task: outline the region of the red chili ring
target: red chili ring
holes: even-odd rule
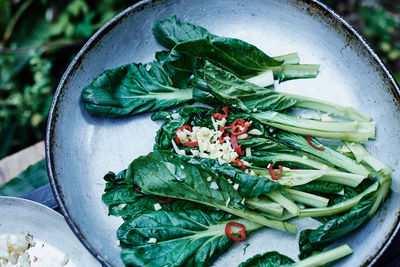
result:
[[[279,173],[276,177],[276,174],[277,170],[273,170],[272,167],[274,166],[273,162],[269,167],[268,169],[271,177],[273,180],[277,180],[279,179],[283,172],[283,168],[280,164],[279,167]]]
[[[239,223],[233,222],[228,222],[225,227],[225,233],[227,236],[229,238],[235,241],[241,242],[245,240],[246,238],[246,229],[244,225]],[[232,234],[234,234],[231,228],[229,227],[234,226],[242,229],[235,234],[240,234],[240,237],[235,236]]]
[[[232,127],[231,134],[237,136],[243,134],[247,132],[248,128],[250,125],[250,123],[244,120],[241,120],[237,119],[232,123]],[[244,128],[241,130],[240,130],[240,126]]]
[[[225,114],[217,113],[213,114],[212,117],[218,119],[218,120],[222,120],[223,118],[227,118],[228,116],[229,109],[228,106],[226,106],[222,108],[222,110],[224,113]]]

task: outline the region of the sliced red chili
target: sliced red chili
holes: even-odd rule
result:
[[[138,193],[142,193],[140,188],[135,184],[134,185],[134,191]]]
[[[184,143],[184,146],[188,146],[186,147],[193,146],[198,146],[198,141],[194,141],[192,142],[188,142]]]
[[[177,200],[174,198],[167,197],[165,200],[158,198],[156,199],[159,203],[164,204],[172,203],[173,202]]]
[[[242,168],[243,171],[247,169],[247,165],[246,167],[243,162],[238,158],[237,158],[232,162],[235,164],[239,167]]]
[[[227,129],[231,129],[232,126],[225,126],[227,127],[222,127],[218,130],[222,132],[222,134],[218,139],[221,144],[223,144],[225,142],[224,137],[228,136],[227,132],[226,134],[225,131]]]
[[[180,127],[176,130],[175,135],[175,140],[176,144],[181,145],[181,142],[177,134],[178,131],[184,131],[182,130],[186,129],[191,132],[192,132],[192,130],[191,126],[187,125],[184,125]]]
[[[224,126],[226,127],[222,127],[218,130],[223,132],[227,129],[231,129],[233,127],[231,126]]]
[[[231,140],[232,147],[234,150],[239,156],[243,156],[245,154],[243,150],[241,149],[241,145],[238,144],[237,137],[234,135],[232,135],[230,140]]]
[[[270,164],[269,169],[268,167],[270,175],[273,180],[278,180],[282,174],[283,172],[283,168],[280,164],[279,167],[279,171],[278,175],[276,175],[277,171],[278,170],[274,170],[271,168],[275,165],[273,164],[274,163]]]
[[[235,241],[241,242],[245,240],[246,238],[246,229],[244,225],[239,223],[233,222],[228,222],[225,227],[225,233],[227,236],[229,238]],[[235,234],[231,228],[232,226],[240,228],[240,230],[236,233]],[[238,235],[240,236],[235,236],[234,234]]]
[[[243,134],[247,132],[248,128],[250,125],[250,123],[244,120],[241,120],[237,119],[232,123],[232,127],[231,134],[237,136]]]
[[[237,140],[236,136],[231,136],[231,140],[232,148],[235,149],[239,146]]]
[[[217,113],[213,114],[212,117],[219,120],[222,120],[223,118],[227,118],[228,116],[229,109],[228,106],[226,106],[222,108],[222,110],[224,113],[225,114]]]
[[[226,141],[225,140],[224,138],[230,135],[226,134],[228,133],[224,133],[219,137],[218,138],[218,139],[221,145],[222,144]]]
[[[241,148],[241,145],[239,145],[235,150],[236,153],[240,156],[244,156],[245,154],[245,150],[244,152]]]
[[[222,111],[224,112],[224,116],[225,114],[227,118],[229,114],[229,108],[230,107],[226,106],[222,108]]]
[[[306,136],[308,144],[312,147],[316,149],[321,151],[325,150],[324,148],[316,146],[313,144],[312,143],[312,137],[310,136]]]

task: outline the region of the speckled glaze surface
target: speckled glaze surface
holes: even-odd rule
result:
[[[368,150],[397,170],[399,166],[400,152],[399,135],[400,131],[399,88],[380,60],[350,26],[330,10],[315,1],[275,0],[163,0],[141,2],[124,11],[108,23],[91,38],[69,66],[58,87],[50,112],[47,131],[46,152],[49,173],[56,198],[70,226],[85,246],[105,265],[122,266],[116,241],[116,231],[123,220],[107,216],[107,207],[100,201],[104,186],[103,175],[109,171],[117,172],[126,168],[133,159],[151,151],[159,123],[150,121],[150,114],[115,119],[94,117],[87,113],[80,97],[81,89],[102,71],[131,62],[146,62],[154,59],[154,52],[163,49],[155,40],[151,32],[152,24],[175,13],[179,19],[206,27],[211,32],[219,35],[240,38],[257,46],[272,56],[298,51],[303,63],[317,63],[321,65],[320,73],[316,79],[293,80],[277,85],[276,90],[310,96],[353,107],[371,115],[377,123],[376,141],[367,143]],[[354,254],[341,261],[338,266],[361,266],[372,265],[384,250],[397,230],[400,207],[400,175],[395,171],[393,175],[392,194],[375,216],[359,230],[342,239],[354,249]],[[269,229],[264,229],[252,235],[246,242],[236,244],[215,262],[214,266],[233,266],[258,253],[275,250],[297,259],[298,249],[298,236]],[[310,219],[297,220],[299,230],[318,226],[316,222]],[[246,244],[250,244],[244,254],[243,249]]]
[[[0,235],[7,234],[14,234],[27,233],[31,234],[36,241],[39,241],[51,246],[59,251],[63,254],[68,255],[70,261],[73,266],[101,266],[100,264],[78,240],[65,221],[62,215],[51,209],[35,202],[23,199],[11,197],[0,197]]]

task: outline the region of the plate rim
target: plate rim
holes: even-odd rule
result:
[[[52,150],[54,129],[58,114],[58,108],[59,98],[62,97],[62,91],[69,79],[78,69],[79,64],[96,44],[99,38],[100,38],[117,25],[127,16],[135,11],[144,9],[146,6],[157,2],[161,2],[166,0],[143,0],[136,3],[124,10],[114,17],[93,34],[80,50],[71,62],[60,80],[53,98],[49,112],[46,129],[45,150],[47,170],[51,186],[54,196],[65,219],[74,234],[92,255],[104,266],[112,266],[108,261],[93,248],[85,238],[76,224],[70,215],[64,203],[63,194],[55,176]],[[349,32],[351,36],[356,38],[380,67],[380,69],[390,82],[390,88],[393,96],[395,97],[397,104],[400,104],[400,88],[393,76],[386,66],[367,42],[362,35],[357,32],[349,23],[332,9],[326,5],[316,0],[302,0],[300,1],[290,1],[299,6],[298,2],[311,6],[317,10],[325,13],[319,16],[324,16],[339,22],[341,27]],[[375,254],[369,257],[361,266],[373,266],[383,254],[392,242],[396,235],[400,229],[400,212],[396,217],[395,223],[392,225],[390,233],[386,236],[383,245],[377,250]]]
[[[39,206],[50,212],[59,217],[63,219],[64,219],[63,215],[50,208],[47,206],[35,201],[19,197],[9,196],[1,196],[0,194],[0,206],[2,202],[1,200],[4,199],[13,201],[18,202],[24,202],[29,203],[34,205]]]

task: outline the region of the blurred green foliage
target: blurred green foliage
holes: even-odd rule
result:
[[[26,147],[44,138],[46,120],[56,86],[67,66],[79,49],[90,36],[107,21],[136,1],[110,0],[97,1],[83,0],[62,1],[46,0],[0,0],[0,123],[0,158]]]
[[[56,86],[67,66],[79,49],[92,34],[107,21],[124,9],[137,1],[109,0],[98,1],[90,0],[73,0],[69,1],[53,0],[0,0],[0,131],[0,158],[30,145],[44,138],[47,115]],[[325,0],[324,2],[340,13],[363,34],[371,45],[394,73],[398,81],[400,80],[400,24],[399,20],[400,6],[399,1],[383,0]]]
[[[370,7],[362,7],[360,10],[362,21],[365,23],[364,34],[368,41],[373,45],[377,52],[386,63],[393,65],[397,64],[400,59],[400,20],[398,17],[399,12],[397,13],[397,17],[392,13],[383,7],[376,8]],[[400,9],[400,2],[398,5],[398,12]]]
[[[400,83],[400,1],[384,0],[325,0],[324,2],[335,10],[347,20],[365,37],[368,42],[393,73],[398,83]]]

